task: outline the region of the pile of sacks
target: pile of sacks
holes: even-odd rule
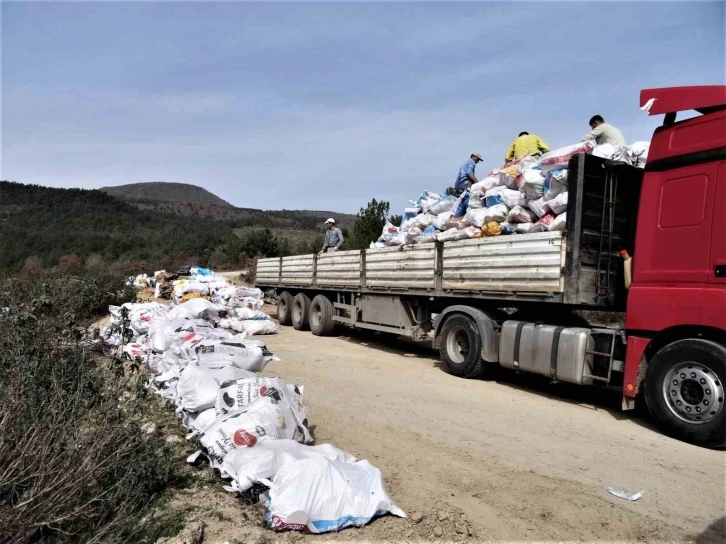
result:
[[[610,144],[603,144],[595,147],[592,152],[592,155],[606,159],[624,163],[644,170],[647,159],[650,143],[641,141],[627,146],[620,146],[616,147]]]
[[[588,153],[640,167],[644,167],[648,151],[648,142],[641,142],[618,148],[603,145],[595,147],[593,141],[586,141],[551,151],[538,158],[525,156],[508,163],[492,171],[458,198],[426,191],[404,213],[400,228],[387,222],[380,237],[370,247],[400,246],[406,244],[450,241],[493,236],[565,230],[568,195],[568,162],[574,155]]]
[[[153,302],[110,306],[111,320],[100,333],[106,342],[131,358],[146,362],[152,373],[149,388],[173,404],[182,423],[189,431],[187,437],[200,448],[188,460],[195,463],[202,456],[228,483],[225,490],[248,495],[253,487],[266,504],[268,525],[275,530],[296,530],[315,533],[339,530],[349,526],[362,526],[375,517],[387,513],[406,516],[387,496],[380,471],[368,463],[328,444],[313,446],[301,386],[286,383],[279,378],[258,376],[270,362],[278,360],[261,341],[247,338],[260,331],[246,328],[247,323],[275,323],[262,313],[262,293],[260,289],[230,286],[218,289],[212,301],[199,298],[169,306]],[[229,324],[243,323],[242,328]]]

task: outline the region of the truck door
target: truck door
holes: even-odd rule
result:
[[[722,285],[726,288],[726,162],[722,162],[719,167],[717,172],[715,196],[714,200],[713,223],[711,250],[711,272],[709,278],[709,282],[713,284]]]
[[[726,330],[726,162],[722,162],[718,168],[715,181],[715,187],[712,234],[711,238],[709,283],[703,294],[701,308],[701,324]]]
[[[644,190],[641,196],[641,221],[653,226],[642,231],[636,243],[636,273],[638,282],[662,284],[667,283],[688,284],[688,287],[703,287],[708,281],[712,267],[710,261],[715,181],[718,162],[687,166],[650,174],[660,177],[660,183],[644,183]],[[652,214],[651,218],[643,217]]]

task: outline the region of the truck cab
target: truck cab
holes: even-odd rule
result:
[[[726,439],[724,384],[726,377],[726,86],[706,86],[642,90],[640,98],[641,106],[651,115],[665,115],[664,123],[653,134],[641,190],[633,258],[633,280],[627,296],[626,326],[628,337],[623,395],[633,399],[642,389],[650,410],[656,420],[675,436],[705,445],[722,445]],[[677,122],[678,113],[691,110],[698,112],[698,116]]]

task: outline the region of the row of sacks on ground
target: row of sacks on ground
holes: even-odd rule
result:
[[[151,287],[156,289],[158,294],[158,283],[170,282],[177,279],[178,275],[169,273],[165,270],[155,271],[152,277],[144,273],[138,274],[136,277],[132,276],[127,279],[127,285],[132,285],[137,288],[146,288]],[[208,277],[215,275],[211,269],[196,266],[189,267],[189,276],[196,278]]]
[[[196,266],[190,268],[189,275],[181,278],[176,274],[169,273],[164,270],[157,271],[150,277],[144,274],[129,278],[128,284],[138,288],[154,287],[154,297],[162,299],[169,299],[175,302],[183,302],[193,298],[205,298],[209,300],[214,300],[215,296],[223,291],[229,292],[231,285],[226,277],[217,275],[210,269]]]
[[[187,437],[200,448],[188,460],[197,464],[203,457],[227,482],[224,489],[251,498],[262,499],[267,507],[267,525],[276,530],[297,530],[314,533],[339,530],[349,526],[361,526],[377,516],[389,513],[406,517],[387,495],[380,471],[372,465],[328,444],[313,446],[301,386],[285,383],[279,378],[258,376],[269,363],[278,360],[261,341],[248,338],[249,333],[222,328],[224,311],[239,310],[238,301],[251,299],[261,306],[261,290],[238,287],[230,298],[232,307],[197,298],[172,306],[150,303],[126,304],[120,307],[110,307],[111,320],[101,335],[130,358],[146,362],[151,372],[149,388],[174,406],[183,426],[189,430]]]
[[[648,143],[640,142],[619,148],[606,144],[593,148],[593,141],[586,141],[549,152],[538,158],[528,156],[522,157],[490,172],[487,176],[458,197],[426,191],[405,211],[400,228],[387,222],[379,239],[371,243],[370,248],[418,243],[441,242],[492,236],[565,230],[568,195],[568,161],[576,154],[586,153],[643,167],[647,158]]]

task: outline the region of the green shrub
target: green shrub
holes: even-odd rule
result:
[[[90,317],[106,311],[108,304],[119,304],[134,296],[121,281],[86,271],[77,271],[73,275],[57,272],[23,278],[8,278],[0,283],[0,319],[0,542],[53,541],[95,542],[118,541],[138,542],[146,540],[152,528],[141,520],[167,487],[179,483],[178,463],[173,462],[169,446],[158,435],[142,433],[140,426],[152,408],[143,385],[144,376],[134,372],[112,373],[108,371],[108,360],[86,350],[79,344]],[[130,396],[133,402],[121,402]]]

